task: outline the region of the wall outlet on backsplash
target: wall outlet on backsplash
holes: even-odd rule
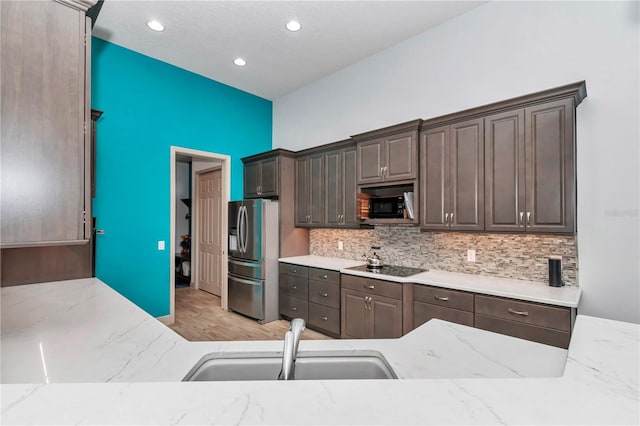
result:
[[[471,262],[475,262],[476,260],[476,254],[475,250],[471,249],[468,249],[467,252],[467,261]]]
[[[338,244],[338,250],[344,250],[344,245],[343,241],[339,241]]]

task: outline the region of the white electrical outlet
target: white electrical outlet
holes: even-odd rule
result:
[[[475,262],[476,260],[476,254],[475,250],[471,249],[470,249],[468,250],[467,251],[467,261],[471,262]]]
[[[161,251],[165,250],[165,241],[161,240],[159,241],[158,242],[158,250]]]
[[[338,250],[344,250],[344,246],[343,241],[339,241],[338,244]]]

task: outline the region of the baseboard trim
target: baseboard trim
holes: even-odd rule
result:
[[[174,322],[171,317],[171,315],[166,315],[164,316],[156,317],[157,321],[158,320],[165,325],[170,325]]]

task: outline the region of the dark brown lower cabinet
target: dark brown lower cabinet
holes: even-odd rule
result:
[[[431,319],[439,319],[464,325],[470,326],[474,326],[474,297],[473,293],[415,284],[413,301],[414,313],[413,317],[414,327],[417,327]]]
[[[559,347],[568,348],[573,320],[575,311],[571,308],[554,306],[505,298],[483,295],[475,295],[475,326],[482,329]]]
[[[417,327],[432,319],[439,319],[455,323],[474,327],[474,314],[471,312],[467,312],[455,309],[441,307],[436,305],[418,302],[414,302],[414,327]]]
[[[347,275],[343,275],[341,295],[341,338],[394,338],[402,336],[403,313],[402,298],[402,284]]]

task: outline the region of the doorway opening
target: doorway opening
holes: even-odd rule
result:
[[[158,319],[165,324],[173,324],[175,320],[175,291],[177,279],[196,289],[204,283],[210,285],[209,290],[218,289],[222,309],[227,310],[228,298],[226,282],[227,270],[227,254],[226,245],[228,229],[227,206],[230,199],[230,156],[226,155],[173,146],[171,146],[170,199],[171,204],[170,223],[169,265],[170,269],[170,314]],[[216,191],[205,191],[204,198],[198,194],[204,185],[215,186]],[[201,179],[209,173],[213,174],[216,180],[214,184]]]

